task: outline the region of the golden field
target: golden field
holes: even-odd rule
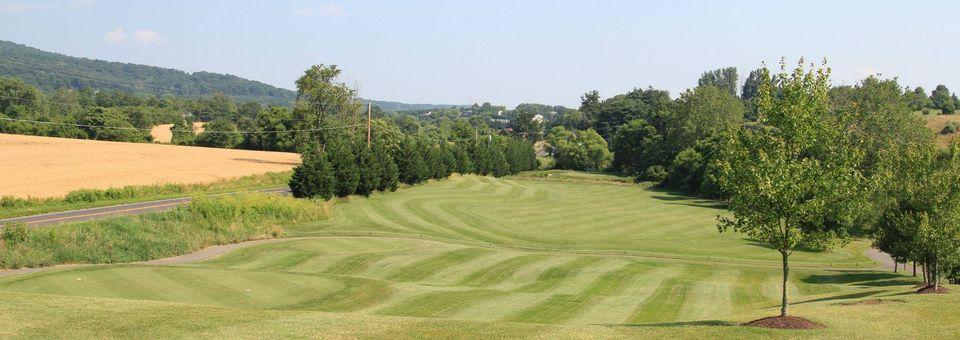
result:
[[[288,170],[300,163],[299,155],[293,153],[223,149],[140,143],[129,143],[0,134],[0,196],[33,197],[41,198],[62,196],[75,189],[102,189],[132,185],[148,185],[168,183],[207,183],[221,179]]]

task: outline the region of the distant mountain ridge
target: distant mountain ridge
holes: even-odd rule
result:
[[[237,102],[254,101],[263,104],[274,104],[289,105],[296,99],[296,92],[232,75],[207,72],[198,72],[190,73],[175,69],[152,66],[75,57],[42,50],[16,43],[0,40],[0,76],[19,78],[47,92],[52,92],[60,88],[80,88],[87,87],[106,90],[117,90],[134,93],[157,95],[167,94],[185,97],[195,97],[211,95],[217,91],[233,97]],[[448,107],[452,105],[411,104],[388,101],[369,100],[386,111],[398,111],[428,109]],[[368,100],[362,99],[365,104]]]

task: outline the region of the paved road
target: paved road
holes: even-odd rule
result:
[[[176,198],[118,205],[94,208],[51,213],[29,216],[5,219],[0,220],[0,226],[11,223],[19,222],[24,223],[29,226],[39,226],[69,222],[85,221],[112,216],[125,215],[134,215],[146,213],[171,210],[176,207],[190,202],[191,197],[185,197],[181,198]],[[290,193],[289,188],[275,188],[271,189],[256,190],[256,192],[286,195]],[[239,194],[243,192],[228,193],[205,195],[205,197],[229,195]]]

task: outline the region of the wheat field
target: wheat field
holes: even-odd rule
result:
[[[133,185],[146,185],[172,183],[207,183],[222,179],[269,172],[287,171],[299,163],[299,155],[292,153],[222,149],[139,143],[129,143],[0,134],[0,196],[31,197],[45,198],[62,196],[75,189],[103,189]]]

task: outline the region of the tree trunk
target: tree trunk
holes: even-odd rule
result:
[[[895,259],[894,264],[894,273],[897,273],[898,271],[899,264]]]
[[[912,269],[913,271],[913,277],[916,277],[917,273],[916,266],[917,266],[916,261],[913,261]]]
[[[934,260],[932,266],[931,280],[934,288],[935,293],[938,290],[939,286],[939,265],[936,260]]]
[[[781,312],[780,316],[787,316],[788,310],[788,303],[787,286],[789,269],[788,262],[788,253],[783,251],[782,252],[782,267],[783,271],[782,288],[782,301]]]

